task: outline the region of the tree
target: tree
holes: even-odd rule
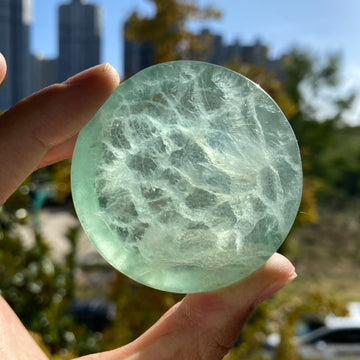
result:
[[[347,149],[347,161],[339,160],[339,145],[345,138],[338,136],[345,132],[341,128],[344,113],[351,105],[354,98],[352,94],[343,97],[336,90],[339,83],[339,57],[331,56],[322,63],[307,53],[299,50],[293,50],[285,59],[282,75],[280,79],[269,73],[263,68],[241,63],[224,64],[228,67],[246,76],[258,84],[273,97],[289,120],[298,139],[302,156],[304,168],[304,189],[300,213],[297,220],[297,225],[317,221],[317,193],[322,183],[327,183],[334,189],[333,184],[339,184],[346,179],[340,176],[339,170],[346,166],[351,177],[346,177],[347,182],[351,184],[351,189],[356,189],[360,185],[355,176],[359,169],[355,154],[359,154],[355,142],[356,133],[351,141],[341,146]],[[299,360],[294,343],[295,329],[298,322],[304,315],[315,314],[323,318],[332,311],[344,312],[344,304],[337,299],[332,301],[327,297],[327,292],[318,288],[300,293],[292,290],[290,294],[286,291],[273,299],[262,305],[251,318],[241,336],[241,345],[237,347],[227,356],[225,360],[260,360],[265,359],[262,352],[265,339],[272,332],[277,331],[280,336],[280,343],[274,358],[278,360]],[[318,97],[322,96],[324,89],[331,89],[335,95],[329,99],[329,105],[333,112],[324,119],[316,106]],[[285,242],[285,246],[282,251],[291,256],[291,242]],[[332,165],[336,161],[340,162],[335,170]],[[350,159],[349,154],[353,154]]]
[[[339,54],[334,54],[327,57],[324,61],[320,61],[317,57],[313,56],[307,52],[297,49],[293,49],[286,59],[284,70],[284,89],[296,105],[299,111],[289,118],[291,124],[298,139],[302,153],[304,164],[304,174],[314,177],[323,178],[326,164],[321,164],[319,155],[326,149],[332,146],[339,127],[343,125],[344,112],[350,109],[356,96],[352,93],[343,95],[339,93],[338,89],[340,84],[340,58]]]
[[[349,197],[360,196],[360,149],[359,142],[360,128],[347,126],[338,130],[332,146],[327,148],[321,155],[318,161],[321,162],[323,168],[326,175],[326,183],[324,183],[321,189],[322,195],[327,197],[334,196],[335,192],[340,200]]]
[[[287,119],[292,119],[298,115],[301,111],[298,104],[292,95],[287,92],[284,84],[275,73],[267,71],[263,66],[252,65],[235,61],[224,64],[224,66],[233,70],[247,77],[257,84],[273,98],[283,112]],[[314,192],[315,188],[311,182],[306,178],[304,181],[303,196],[299,215],[297,219],[297,224],[311,223],[317,220],[316,199]],[[284,246],[282,248],[282,252],[286,252]]]
[[[335,178],[335,173],[331,177],[329,172],[332,168],[329,159],[342,165],[349,164],[348,174],[354,174],[357,170],[354,160],[340,161],[333,153],[329,155],[329,150],[334,149],[334,144],[338,149],[340,129],[344,126],[344,113],[350,109],[356,96],[352,93],[348,94],[341,94],[339,90],[341,59],[339,54],[333,54],[322,60],[306,51],[295,48],[283,60],[280,77],[268,72],[262,67],[240,63],[230,63],[224,65],[246,76],[261,86],[277,103],[288,119],[295,133],[298,140],[302,156],[306,187],[306,199],[315,198],[313,192],[320,187],[319,181],[324,185],[330,178]],[[351,153],[356,153],[356,149],[352,146]],[[352,186],[353,190],[357,186],[353,181]],[[342,183],[339,178],[337,184]]]
[[[74,274],[76,266],[75,259],[78,228],[70,229],[67,237],[70,244],[71,250],[65,258],[63,263],[55,264],[51,258],[49,245],[34,224],[34,218],[31,213],[33,199],[30,195],[30,189],[34,187],[33,176],[29,178],[8,200],[0,209],[0,293],[16,313],[29,331],[33,332],[48,354],[64,352],[71,350],[76,354],[83,354],[100,350],[96,345],[96,341],[92,341],[95,335],[89,332],[84,326],[77,324],[68,312],[69,305],[75,299],[75,291]],[[30,245],[25,243],[18,230],[21,226],[25,226],[32,234],[34,243]]]
[[[153,58],[153,64],[170,61],[189,58],[190,53],[195,52],[202,47],[197,38],[188,28],[189,21],[197,21],[214,18],[220,18],[222,13],[210,6],[204,7],[197,5],[196,1],[180,0],[148,0],[155,6],[155,12],[153,16],[149,17],[141,17],[138,13],[133,13],[127,23],[125,35],[127,39],[144,44],[144,43],[151,44],[154,51]]]
[[[223,64],[223,66],[235,71],[248,78],[257,84],[272,97],[288,119],[292,117],[299,112],[298,105],[294,101],[290,95],[285,91],[284,86],[280,79],[277,77],[275,73],[267,71],[263,66],[248,64],[235,61],[227,63]]]
[[[302,224],[317,221],[317,196],[320,192],[324,194],[326,189],[327,194],[333,193],[334,188],[347,187],[345,192],[353,194],[357,192],[360,187],[358,180],[359,168],[356,161],[360,155],[355,144],[355,134],[353,142],[344,141],[344,136],[340,136],[342,132],[344,113],[351,108],[355,97],[354,94],[341,94],[339,90],[341,59],[338,54],[331,55],[321,61],[318,57],[300,49],[294,49],[284,58],[280,77],[267,72],[264,68],[239,63],[225,65],[248,77],[261,86],[278,104],[288,119],[298,139],[303,164],[304,178],[303,196],[300,211],[297,222]],[[346,147],[347,151],[339,152],[340,146]]]

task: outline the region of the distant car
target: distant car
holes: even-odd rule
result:
[[[296,345],[298,354],[305,359],[348,360],[360,360],[360,327],[349,327],[345,326],[341,328],[334,328],[322,327],[306,335],[296,339]]]
[[[318,359],[329,360],[360,360],[360,303],[350,303],[348,307],[349,309],[349,315],[345,317],[328,316],[325,320],[323,326],[299,336],[295,337],[295,342],[298,355],[305,360]],[[273,354],[280,342],[279,334],[271,334],[266,341],[265,346],[265,353],[269,355]]]

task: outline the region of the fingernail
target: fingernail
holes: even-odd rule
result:
[[[253,304],[254,308],[258,306],[259,304],[268,299],[288,284],[294,280],[297,276],[296,272],[295,272],[286,280],[279,281],[269,285],[258,297]]]
[[[112,65],[108,62],[106,63],[104,63],[103,66],[103,71],[105,72],[113,69]]]

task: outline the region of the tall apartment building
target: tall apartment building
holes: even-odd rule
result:
[[[100,63],[100,50],[102,22],[102,10],[98,5],[87,4],[85,0],[73,0],[68,4],[59,6],[59,40],[58,81],[63,81],[77,73]]]
[[[29,44],[29,36],[32,13],[32,0],[0,0],[0,49],[7,61],[7,76],[3,85],[0,85],[0,109],[4,110],[7,109],[26,96],[30,94],[31,90],[31,60]]]

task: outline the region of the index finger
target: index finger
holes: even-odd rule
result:
[[[108,64],[103,64],[88,70],[70,79],[64,83],[51,86],[33,95],[19,103],[0,117],[0,206],[23,181],[29,175],[37,168],[49,151],[66,143],[75,137],[80,130],[93,116],[110,95],[119,83],[119,78],[115,70]]]

